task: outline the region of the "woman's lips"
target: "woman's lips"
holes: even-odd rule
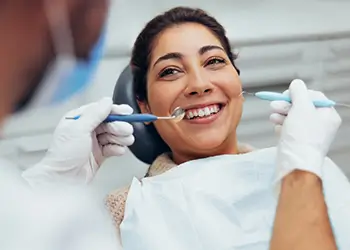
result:
[[[218,118],[222,112],[222,111],[225,107],[225,105],[219,104],[212,104],[207,106],[199,108],[191,109],[186,110],[185,121],[190,123],[193,124],[207,124],[212,122]]]
[[[198,108],[194,108],[186,110],[186,118],[189,119],[194,119],[206,117],[216,113],[220,111],[221,105],[219,104],[212,104],[210,105]]]

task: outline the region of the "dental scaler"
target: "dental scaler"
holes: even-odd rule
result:
[[[245,94],[252,95],[258,98],[263,100],[274,101],[286,101],[290,103],[292,103],[292,101],[290,97],[281,93],[275,92],[265,91],[261,91],[253,93],[252,93],[244,91],[240,94],[242,95]],[[341,106],[350,108],[350,104],[338,103],[334,101],[330,100],[326,99],[328,100],[314,100],[313,102],[316,108],[317,107],[328,107]]]

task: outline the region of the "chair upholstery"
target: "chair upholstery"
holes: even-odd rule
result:
[[[168,147],[161,138],[157,132],[153,124],[146,125],[143,123],[133,123],[135,140],[134,144],[129,147],[132,153],[141,161],[147,164],[151,164],[155,159],[156,157],[165,152],[169,151]],[[134,109],[134,113],[141,113],[137,103],[136,97],[134,93],[132,72],[130,66],[127,66],[120,75],[118,79],[114,90],[113,97],[113,102],[116,104],[128,104]]]

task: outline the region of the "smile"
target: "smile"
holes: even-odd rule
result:
[[[192,123],[204,124],[209,123],[215,120],[218,116],[224,107],[224,105],[219,103],[215,104],[211,104],[207,106],[204,106],[196,108],[187,109],[185,115],[185,120],[186,120]]]

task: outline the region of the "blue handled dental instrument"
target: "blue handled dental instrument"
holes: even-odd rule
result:
[[[171,120],[175,122],[179,122],[180,121],[184,118],[185,114],[185,110],[179,107],[178,107],[172,112],[171,116],[161,117],[150,114],[141,114],[121,115],[110,115],[105,119],[103,123],[107,123],[117,121],[121,121],[125,122],[134,123],[141,122],[139,123],[149,122],[153,122],[157,120]],[[77,120],[80,118],[80,115],[72,117],[66,117],[66,119],[70,119]]]
[[[292,103],[292,101],[290,97],[281,93],[275,92],[265,91],[261,91],[253,93],[252,93],[244,91],[240,94],[247,94],[255,96],[260,99],[270,101],[286,101]],[[341,106],[350,108],[350,104],[338,103],[334,102],[336,101],[328,100],[314,100],[313,102],[316,108],[317,107],[328,107]]]

